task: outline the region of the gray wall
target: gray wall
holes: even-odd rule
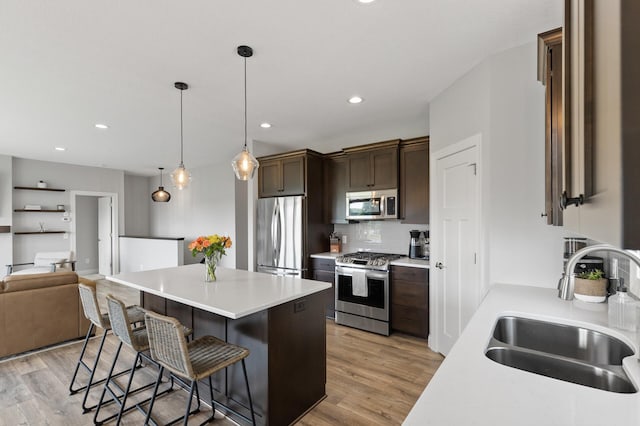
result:
[[[12,159],[10,156],[0,155],[0,226],[12,226]],[[0,277],[5,276],[5,270],[4,265],[12,263],[12,233],[0,233]]]
[[[90,274],[98,272],[99,267],[98,234],[98,197],[90,196],[76,196],[76,212],[75,216],[76,220],[76,249],[77,269],[79,273]]]
[[[13,158],[12,186],[35,186],[40,179],[46,181],[50,187],[63,188],[67,192],[13,191],[13,200],[14,208],[22,207],[26,203],[40,204],[44,206],[53,207],[57,204],[64,204],[68,210],[70,206],[70,190],[116,193],[118,197],[118,220],[119,226],[118,233],[122,233],[124,229],[124,171],[110,169],[81,166],[50,162],[17,158]],[[32,261],[36,252],[41,251],[63,251],[70,250],[70,240],[66,234],[52,234],[48,235],[26,235],[13,237],[13,257],[14,263]],[[47,229],[70,230],[69,222],[62,222],[62,216],[56,213],[47,214],[31,213],[15,213],[14,218],[14,231],[24,229],[37,229],[39,220],[45,222]],[[72,219],[75,212],[70,212]]]
[[[150,209],[151,193],[156,190],[159,184],[159,178],[153,178],[124,174],[124,213],[126,220],[124,231],[124,235],[135,236],[150,236],[150,225],[149,221]],[[164,181],[165,190],[170,183],[169,177],[165,172]],[[149,189],[150,186],[156,187],[150,193]]]
[[[227,235],[232,238],[233,246],[222,259],[221,265],[236,268],[236,252],[238,245],[236,234],[236,223],[235,178],[229,162],[225,161],[210,166],[194,169],[189,169],[192,174],[192,181],[187,189],[180,191],[172,187],[170,181],[165,187],[171,194],[171,201],[167,203],[153,203],[149,197],[150,213],[150,235],[157,237],[184,237],[184,264],[198,263],[201,257],[193,258],[187,248],[190,241],[201,235],[209,235],[214,234]],[[148,187],[148,195],[157,188],[157,182],[153,181]],[[241,250],[244,244],[240,244]]]
[[[481,256],[484,292],[492,283],[508,283],[546,287],[556,287],[562,266],[563,236],[571,234],[558,227],[547,226],[540,214],[544,208],[544,87],[536,81],[536,44],[532,42],[503,52],[488,58],[435,98],[430,107],[430,148],[432,153],[477,134],[482,137],[481,162],[483,181],[481,190],[482,204],[480,229],[483,243]]]

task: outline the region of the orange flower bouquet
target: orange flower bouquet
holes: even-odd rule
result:
[[[189,244],[188,247],[194,257],[199,253],[203,254],[206,268],[205,281],[210,282],[216,280],[216,267],[222,256],[226,254],[226,250],[232,246],[232,239],[228,236],[221,236],[217,234],[206,236],[200,236]]]

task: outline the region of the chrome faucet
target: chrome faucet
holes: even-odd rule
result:
[[[607,244],[599,244],[586,247],[575,252],[567,261],[563,275],[558,284],[558,297],[564,300],[571,300],[574,298],[575,278],[575,267],[579,260],[583,258],[586,255],[598,251],[612,252],[627,258],[635,263],[640,268],[640,257],[620,248]]]

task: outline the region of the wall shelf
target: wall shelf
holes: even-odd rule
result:
[[[25,212],[52,213],[63,213],[67,210],[47,209],[43,209],[39,210],[33,209],[14,209],[14,212]]]
[[[66,231],[43,231],[45,232],[37,231],[24,231],[22,232],[14,232],[14,235],[27,235],[46,234],[63,234],[68,232]]]
[[[12,228],[9,226],[0,226],[0,233],[8,233],[10,232],[10,228]]]
[[[23,186],[14,186],[14,189],[21,190],[27,190],[44,191],[63,192],[67,191],[65,190],[67,189],[49,188],[27,187]]]

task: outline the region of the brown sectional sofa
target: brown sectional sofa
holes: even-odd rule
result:
[[[0,358],[85,336],[90,322],[85,318],[78,291],[78,282],[95,285],[93,281],[79,277],[75,272],[53,272],[49,273],[7,276],[0,283]]]

